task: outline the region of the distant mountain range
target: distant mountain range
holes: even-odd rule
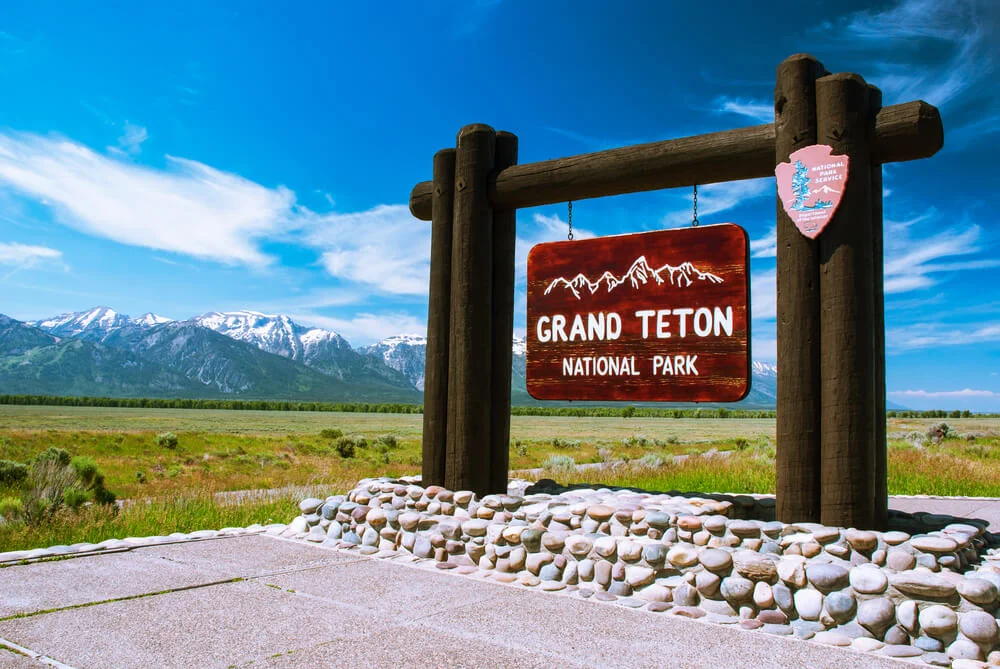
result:
[[[400,334],[356,350],[337,332],[304,326],[283,315],[268,315],[252,311],[212,312],[178,322],[149,312],[135,319],[105,306],[26,323],[0,315],[0,394],[19,394],[256,399],[422,403],[426,341],[422,335]],[[776,398],[776,366],[767,363],[753,362],[751,393],[738,406],[753,408],[774,408]],[[526,342],[516,336],[512,343],[512,402],[519,405],[542,404],[527,395],[525,376]],[[647,265],[634,272],[636,279],[649,270]]]
[[[620,277],[607,270],[599,278],[593,281],[581,273],[570,279],[559,277],[551,281],[544,294],[547,295],[557,287],[563,287],[574,295],[577,299],[581,299],[581,292],[595,294],[603,286],[608,294],[620,285],[628,283],[634,290],[651,282],[655,285],[661,285],[669,281],[670,285],[681,287],[691,286],[695,281],[706,281],[710,283],[722,283],[723,279],[713,274],[701,271],[689,262],[685,262],[677,267],[667,264],[655,270],[650,266],[645,256],[640,256],[633,263],[627,272]]]

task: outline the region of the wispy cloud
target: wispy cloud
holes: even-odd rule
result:
[[[292,192],[284,188],[269,189],[236,175],[190,160],[167,156],[168,169],[158,170],[102,155],[72,140],[25,133],[0,133],[0,187],[49,205],[55,210],[59,221],[78,230],[124,244],[177,253],[230,264],[265,265],[271,261],[258,248],[258,239],[277,234],[290,223],[295,198]]]
[[[976,344],[1000,341],[1000,322],[947,323],[930,322],[919,323],[888,329],[886,335],[887,350],[902,351]]]
[[[980,253],[984,250],[981,241],[981,228],[974,224],[963,227],[952,227],[927,237],[912,234],[925,222],[936,222],[939,217],[936,211],[931,211],[906,221],[885,221],[885,290],[887,294],[900,293],[930,287],[938,283],[938,275],[1000,266],[1000,260],[992,258],[979,258],[945,261],[950,258],[966,257]]]
[[[713,112],[718,113],[728,113],[750,118],[761,124],[774,123],[774,104],[766,101],[740,98],[732,98],[728,96],[719,96],[713,102]]]
[[[751,275],[751,314],[753,319],[769,320],[776,318],[776,270],[769,270]]]
[[[315,214],[300,210],[300,215],[306,224],[305,243],[321,251],[321,263],[329,274],[344,280],[361,283],[383,292],[404,295],[426,295],[428,291],[431,225],[414,219],[405,205],[380,205],[364,212]]]
[[[751,239],[750,246],[751,256],[755,258],[767,258],[776,257],[777,253],[776,226],[771,226],[766,236],[755,239]]]
[[[987,390],[966,389],[951,391],[904,390],[900,391],[888,391],[887,395],[900,398],[916,397],[925,398],[960,398],[977,397],[1000,398],[1000,392],[996,392]]]
[[[148,133],[146,128],[126,121],[122,135],[118,139],[118,146],[108,147],[109,152],[119,155],[138,155],[141,151],[141,146],[148,138]]]
[[[516,240],[515,258],[515,280],[517,284],[522,284],[526,281],[527,267],[527,258],[531,248],[537,244],[545,242],[562,241],[567,238],[568,228],[568,222],[557,215],[545,215],[537,213],[532,216],[531,226],[518,225],[519,234]],[[592,231],[574,226],[573,233],[576,240],[591,238],[595,236]]]
[[[699,219],[716,215],[734,208],[751,200],[768,195],[774,196],[775,191],[774,178],[765,178],[710,184],[698,187],[698,211]],[[682,194],[678,190],[673,196],[677,198],[679,206],[673,211],[664,216],[661,222],[664,227],[677,227],[690,224],[692,219],[692,193]]]
[[[27,267],[35,265],[41,262],[61,260],[63,253],[58,250],[42,246],[27,245],[16,243],[0,243],[0,264]]]

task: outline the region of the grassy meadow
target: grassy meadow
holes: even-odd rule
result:
[[[296,513],[295,501],[306,492],[323,495],[346,491],[364,476],[419,474],[422,415],[395,414],[18,406],[0,406],[0,459],[27,464],[49,449],[63,449],[77,461],[93,460],[103,476],[103,486],[117,496],[121,510],[97,504],[62,510],[41,524],[18,521],[16,499],[25,494],[26,480],[0,482],[0,551],[138,535],[287,521]],[[527,478],[550,477],[562,482],[597,482],[655,490],[764,493],[774,492],[775,419],[759,419],[513,416],[511,434],[511,470],[531,470]],[[891,494],[1000,496],[1000,419],[969,418],[949,419],[889,418],[889,489]],[[626,460],[632,465],[608,470],[576,469],[571,465]],[[216,493],[257,489],[278,490],[274,495],[216,497]],[[941,439],[928,437],[928,430],[945,421],[950,429]],[[723,458],[678,457],[712,450],[726,452]]]

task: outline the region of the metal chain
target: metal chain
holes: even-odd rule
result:
[[[693,187],[693,217],[692,226],[695,227],[699,226],[699,221],[697,212],[698,196],[697,183]]]
[[[574,238],[572,227],[572,223],[573,205],[572,201],[568,201],[568,240],[572,241]]]

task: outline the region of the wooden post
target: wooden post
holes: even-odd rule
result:
[[[507,493],[509,460],[512,352],[514,309],[515,255],[516,239],[516,209],[493,212],[493,337],[492,342],[491,401],[490,474],[489,493]],[[497,132],[494,173],[517,163],[518,141],[516,135],[508,132]]]
[[[455,175],[455,190],[452,235],[450,331],[445,486],[453,490],[467,489],[483,495],[490,487],[490,458],[488,454],[491,431],[492,304],[493,216],[487,193],[488,181],[493,169],[496,133],[488,125],[474,124],[464,127],[458,134]]]
[[[869,528],[874,525],[875,470],[874,445],[874,385],[872,379],[874,344],[874,280],[870,154],[868,144],[868,86],[858,74],[835,74],[821,78],[816,82],[818,142],[832,146],[834,154],[849,156],[849,173],[838,210],[820,237],[820,272],[822,364],[821,369],[821,523],[834,526]]]
[[[422,485],[443,485],[445,481],[448,388],[452,234],[456,149],[444,149],[435,154],[433,164],[434,194],[432,204],[432,230],[426,355],[424,382],[424,403],[422,445]]]
[[[778,352],[776,482],[777,518],[785,522],[820,522],[820,326],[819,243],[801,234],[786,212],[779,196],[777,202],[777,348]],[[775,93],[775,164],[786,162],[794,151],[817,143],[816,95],[816,79],[825,74],[823,66],[809,55],[797,53],[778,66]]]
[[[887,447],[885,357],[884,269],[883,188],[882,165],[874,162],[871,166],[871,184],[874,293],[874,346],[873,359],[874,409],[875,489],[873,530],[888,530]],[[871,146],[876,114],[881,109],[882,92],[876,87],[869,84],[869,142]]]

